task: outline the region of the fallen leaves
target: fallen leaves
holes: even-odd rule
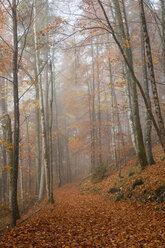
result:
[[[127,247],[136,248],[159,248],[165,248],[165,212],[161,207],[159,211],[156,210],[158,204],[148,202],[145,204],[138,202],[121,201],[116,203],[112,200],[106,199],[102,199],[104,195],[94,194],[81,194],[78,189],[78,183],[67,185],[55,191],[56,206],[46,205],[38,212],[30,218],[10,231],[6,232],[0,242],[0,247],[5,248],[22,248],[20,247],[35,248],[45,247],[52,248],[56,247],[59,248],[110,248],[129,248]],[[143,176],[148,180],[148,185],[154,186],[154,177],[149,177],[149,175],[155,176],[156,180],[160,179],[160,175],[164,175],[164,167],[162,167],[162,163],[148,168],[143,172]],[[98,186],[103,190],[109,186],[110,178],[108,178]],[[115,178],[115,174],[112,174],[111,179]]]

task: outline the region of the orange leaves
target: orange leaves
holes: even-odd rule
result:
[[[121,80],[119,77],[119,80],[114,82],[115,83],[109,83],[108,86],[112,87],[110,86],[115,87],[119,87],[119,88],[123,87],[126,83],[126,81],[125,80],[121,78]]]
[[[164,225],[165,217],[164,210],[156,211],[156,203],[148,203],[144,204],[139,202],[134,203],[126,201],[116,202],[109,200],[110,196],[105,198],[103,191],[107,191],[107,188],[115,183],[119,183],[118,172],[113,170],[110,177],[98,184],[92,185],[87,178],[83,183],[88,191],[87,195],[85,189],[81,194],[78,188],[79,184],[77,183],[66,185],[55,191],[56,206],[49,205],[45,205],[41,211],[37,213],[31,218],[7,233],[3,234],[3,239],[0,240],[0,247],[6,248],[11,247],[31,247],[38,248],[42,247],[57,248],[88,248],[111,247],[126,248],[155,247],[164,248],[165,239],[164,230]],[[162,180],[165,176],[164,169],[164,160],[162,162],[148,168],[142,172],[142,176],[146,178],[145,187],[154,187],[155,183]],[[123,180],[128,179],[128,167],[123,168],[124,176]],[[100,188],[100,194],[92,194],[92,188]],[[158,157],[162,155],[157,147],[156,153]],[[124,183],[123,188],[126,187]],[[161,208],[165,205],[163,204]]]
[[[70,137],[69,140],[69,146],[71,149],[72,150],[77,150],[77,148],[79,145],[79,138],[77,137]]]

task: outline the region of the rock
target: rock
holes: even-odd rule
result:
[[[132,199],[133,194],[132,193],[128,193],[126,197],[130,199],[131,197]]]
[[[156,211],[160,211],[160,207],[158,205],[155,209]]]
[[[143,193],[142,194],[143,196],[147,194],[147,189],[144,189]]]
[[[116,202],[122,200],[124,196],[121,192],[117,192],[115,196],[115,200]]]
[[[133,184],[132,187],[132,189],[135,189],[137,185],[138,186],[144,184],[144,183],[143,179],[136,179]]]
[[[161,194],[161,195],[157,197],[156,201],[159,203],[161,203],[165,202],[165,193]]]
[[[120,192],[120,188],[111,188],[107,191],[110,195],[110,193],[114,194],[115,193]]]
[[[155,195],[159,196],[164,193],[165,193],[165,185],[161,185],[163,186],[159,186],[155,191]]]
[[[130,178],[132,176],[136,173],[134,172],[130,172],[129,175]]]
[[[158,203],[162,203],[165,202],[165,185],[161,185],[163,186],[159,186],[155,191],[154,197],[155,199]]]

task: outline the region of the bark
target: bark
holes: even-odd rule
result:
[[[47,197],[49,201],[50,195],[50,179],[48,159],[47,145],[46,128],[45,118],[44,107],[43,91],[42,84],[41,76],[37,78],[37,81],[39,85],[39,99],[40,107],[41,123],[42,141],[43,145],[44,159],[45,175],[46,187]],[[37,75],[39,75],[39,57],[38,48],[37,44],[38,44],[37,36],[36,19],[35,19],[33,27],[34,31],[35,48],[36,66]],[[36,17],[36,0],[34,0],[34,17]]]
[[[12,179],[13,163],[13,150],[12,137],[12,133],[11,120],[9,115],[7,114],[6,113],[3,117],[3,122],[2,124],[5,135],[5,141],[6,141],[8,145],[6,155],[6,162],[10,169],[9,172],[8,185],[9,183],[9,203],[11,207],[11,200],[12,184]]]
[[[35,155],[36,153],[35,159],[35,163],[37,175],[35,176],[37,176],[36,185],[36,191],[39,192],[40,185],[41,169],[41,162],[40,155],[41,157],[40,146],[40,113],[39,108],[37,105],[35,112],[35,130],[36,134],[35,147]],[[35,91],[36,97],[35,95],[37,103],[39,102],[39,89],[38,84],[35,84]],[[36,77],[36,83],[37,81],[37,74],[36,72],[35,79]],[[36,64],[35,65],[36,67]]]
[[[145,132],[144,139],[147,153],[148,159],[148,161],[150,165],[155,164],[155,163],[152,152],[151,136],[152,130],[152,121],[149,114],[147,110],[146,109],[145,126]],[[149,85],[147,71],[146,61],[145,48],[143,33],[141,31],[141,47],[142,65],[142,70],[144,85],[144,92],[146,96],[148,103],[148,104],[151,109],[151,104],[149,92]]]
[[[24,198],[23,183],[23,165],[22,156],[21,147],[20,150],[20,168],[19,166],[20,170],[20,187],[21,197],[22,211],[24,211]]]
[[[61,148],[60,142],[59,125],[59,118],[57,101],[56,86],[56,81],[54,81],[54,97],[55,113],[55,121],[56,137],[56,141],[57,147],[56,145],[57,153],[57,160],[56,164],[57,168],[57,178],[58,182],[57,183],[59,188],[61,185],[61,178],[62,180],[61,176],[62,172],[61,174],[62,160],[61,151],[60,146]]]
[[[45,172],[44,159],[43,142],[42,143],[42,156],[41,171],[40,185],[39,192],[39,200],[42,200],[44,196],[45,188]]]
[[[37,175],[36,190],[38,193],[40,189],[41,170],[41,161],[40,156],[41,158],[41,153],[40,148],[41,150],[40,143],[40,111],[39,106],[37,106],[35,111],[36,125],[35,124],[36,134],[36,138],[35,143],[36,141],[35,150],[36,151],[35,162]],[[39,103],[39,87],[38,80],[39,74],[38,76],[39,70],[39,64],[38,66],[39,60],[39,52],[37,51],[38,47],[37,30],[36,20],[35,20],[33,25],[34,39],[35,57],[35,94],[36,102]],[[37,5],[36,7],[37,1],[34,1],[34,18],[35,18],[37,14],[37,9],[36,11]]]
[[[97,90],[98,98],[97,96],[98,112],[98,139],[99,155],[99,164],[102,165],[102,134],[101,119],[101,106],[100,91],[100,83],[99,72],[100,74],[99,69],[99,61],[98,63],[99,55],[99,48],[97,44]]]
[[[7,202],[7,192],[8,188],[7,179],[7,168],[4,167],[7,166],[7,155],[6,148],[2,143],[2,154],[3,162],[2,166],[4,166],[2,170],[2,199],[5,205]],[[2,87],[6,85],[2,82],[4,81],[0,81],[0,106],[2,115],[2,119],[3,135],[2,133],[3,140],[7,142],[6,137],[6,128],[5,128],[7,124],[6,121],[5,114],[7,113],[6,98],[5,89]]]
[[[92,117],[91,102],[91,91],[90,82],[87,82],[88,90],[88,110],[89,114],[90,126],[90,145],[91,143],[90,148],[90,153],[91,155],[90,157],[91,167],[93,162],[92,145],[92,134],[93,136],[92,127]],[[87,78],[88,76],[88,69],[87,71]]]
[[[13,166],[12,181],[12,185],[11,206],[11,227],[13,227],[16,225],[16,221],[19,217],[18,203],[17,200],[17,188],[18,174],[19,154],[19,128],[20,124],[19,117],[20,117],[19,110],[19,105],[18,84],[18,44],[17,23],[17,19],[18,21],[17,12],[17,7],[16,0],[12,0],[12,11],[13,31],[13,44],[14,42],[13,51],[13,88],[14,108],[14,137],[13,158]]]
[[[143,0],[139,0],[140,10],[141,19],[142,23],[142,27],[144,38],[146,52],[147,60],[147,65],[148,69],[149,77],[151,84],[154,101],[156,118],[157,118],[158,128],[159,126],[161,141],[165,152],[165,129],[161,111],[160,106],[158,94],[156,83],[154,68],[153,64],[151,48],[150,39],[148,32],[146,20],[144,9]]]
[[[53,101],[54,91],[53,93],[54,89],[53,74],[52,64],[50,61],[50,68],[51,78],[51,82],[50,99],[50,113],[49,128],[49,132],[50,142],[49,146],[50,154],[49,161],[50,159],[50,196],[49,201],[52,203],[54,203],[53,192],[53,143],[52,138],[53,134],[52,133],[53,117]]]
[[[162,38],[161,36],[162,42],[162,51],[163,61],[163,65],[164,75],[165,73],[165,0],[160,0],[161,4],[162,16]]]
[[[114,98],[113,79],[111,67],[110,60],[109,58],[109,71],[110,81],[111,87],[110,85],[111,92],[110,90],[111,100],[111,105],[112,121],[112,142],[113,150],[112,148],[113,152],[113,159],[115,163],[115,167],[117,167],[117,158],[116,143],[116,139],[115,124],[115,119],[114,104]]]
[[[27,142],[28,159],[27,163],[28,167],[28,191],[31,195],[31,151],[30,147],[29,132],[29,121],[27,117],[26,122],[26,128]]]
[[[71,178],[72,180],[71,175],[71,167],[70,154],[68,140],[69,134],[67,128],[67,123],[66,114],[65,116],[65,140],[66,154],[67,172],[67,183],[71,183]]]
[[[92,96],[91,107],[91,123],[92,129],[91,134],[92,132],[91,147],[91,151],[92,157],[91,162],[92,170],[95,169],[96,163],[96,151],[95,147],[96,143],[96,138],[95,121],[96,123],[95,114],[95,75],[94,68],[95,70],[94,65],[94,50],[93,43],[91,40],[91,48],[92,64],[92,83],[91,92]]]

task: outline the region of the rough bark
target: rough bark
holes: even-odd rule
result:
[[[145,126],[145,131],[144,140],[146,148],[147,155],[148,157],[148,161],[150,165],[155,164],[155,163],[152,152],[151,136],[152,130],[152,121],[149,114],[147,110],[146,109]],[[142,32],[141,33],[141,47],[142,65],[142,70],[144,86],[144,90],[148,103],[151,109],[151,104],[149,90],[149,85],[147,71],[146,60],[145,49],[144,38]]]
[[[163,70],[165,75],[165,0],[160,0],[161,4],[162,16],[162,37],[161,35],[162,43],[162,50],[163,64]]]
[[[13,88],[14,108],[14,137],[13,158],[13,166],[12,181],[12,185],[11,206],[11,227],[13,227],[16,225],[16,221],[19,217],[18,203],[17,200],[17,188],[18,174],[19,154],[19,128],[20,122],[19,105],[18,84],[18,44],[17,23],[17,19],[18,21],[17,12],[17,7],[16,0],[12,0],[12,11],[13,31],[13,66]]]
[[[151,84],[153,96],[154,101],[155,111],[156,116],[158,125],[160,131],[160,135],[162,143],[165,152],[165,128],[163,119],[160,106],[158,93],[156,83],[154,68],[153,64],[151,48],[150,39],[148,32],[145,14],[144,9],[144,5],[143,0],[139,0],[140,10],[141,19],[142,23],[142,27],[144,38],[145,47],[146,51],[147,61],[147,65],[148,69],[149,77]]]

